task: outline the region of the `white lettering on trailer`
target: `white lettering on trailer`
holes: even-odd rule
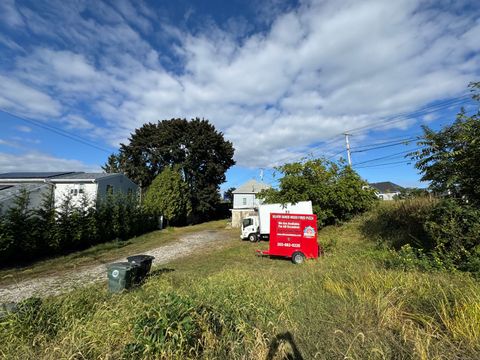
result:
[[[300,248],[301,245],[297,243],[286,243],[280,242],[276,244],[278,245],[276,246],[281,247],[289,247]]]

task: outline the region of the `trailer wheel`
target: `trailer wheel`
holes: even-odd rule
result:
[[[301,252],[297,251],[292,254],[292,262],[295,264],[300,264],[304,262],[305,260],[305,255]]]
[[[253,243],[253,242],[257,242],[258,240],[257,235],[254,233],[250,234],[248,237],[249,241]]]

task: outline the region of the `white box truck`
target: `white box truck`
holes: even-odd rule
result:
[[[259,205],[258,212],[258,216],[250,216],[243,219],[241,229],[241,239],[255,242],[261,239],[268,240],[270,232],[270,214],[275,213],[309,214],[313,214],[312,205],[311,201],[302,201],[294,204],[290,203],[282,204],[265,204]]]

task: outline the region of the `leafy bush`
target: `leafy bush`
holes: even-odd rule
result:
[[[351,219],[354,215],[359,214],[371,208],[377,199],[374,193],[352,168],[343,164],[339,165],[324,159],[314,159],[309,161],[286,164],[276,169],[283,175],[279,181],[279,189],[269,189],[263,191],[258,195],[268,203],[285,203],[311,200],[314,212],[317,216],[319,227],[340,222]]]
[[[425,228],[427,235],[434,243],[434,252],[445,262],[455,264],[461,270],[463,270],[480,273],[480,209],[465,203],[460,203],[452,199],[445,199],[436,206],[426,219]]]
[[[156,219],[139,206],[137,199],[132,196],[116,195],[109,196],[94,207],[87,206],[87,199],[80,207],[74,207],[70,198],[65,198],[59,209],[54,209],[52,193],[45,197],[42,208],[35,210],[29,209],[29,197],[27,191],[22,191],[15,200],[14,206],[6,212],[4,216],[0,217],[0,267],[31,261],[46,256],[74,251],[86,248],[92,245],[118,239],[124,240],[151,231],[156,228]]]
[[[153,357],[182,359],[187,358],[198,358],[202,353],[208,339],[213,336],[214,338],[221,337],[223,332],[227,329],[229,334],[235,333],[234,327],[226,320],[224,315],[211,308],[200,304],[189,297],[172,293],[160,294],[156,304],[145,309],[137,319],[133,328],[134,342],[127,345],[124,351],[124,359]]]
[[[188,184],[182,178],[179,169],[167,167],[158,175],[155,178],[145,194],[144,205],[151,213],[159,215],[163,215],[166,221],[176,224],[180,224],[185,223],[187,217],[191,212],[191,204],[189,196],[189,191]]]

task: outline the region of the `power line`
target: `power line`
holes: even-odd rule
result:
[[[370,148],[360,150],[352,151],[352,153],[356,153],[365,152],[373,150],[380,149],[384,148],[397,146],[402,145],[408,145],[409,142],[412,142],[410,141],[401,141],[403,142],[393,143],[388,145],[378,146]]]
[[[346,151],[347,150],[343,149],[342,150],[336,153],[328,158],[326,159],[329,160],[330,160],[340,154]]]
[[[373,167],[377,167],[390,165],[395,164],[410,163],[413,161],[411,160],[402,160],[404,161],[391,162],[387,163],[379,164],[364,166],[358,166],[360,167],[353,166],[357,169],[368,168]]]
[[[388,155],[373,159],[370,159],[365,161],[359,162],[355,164],[357,166],[363,164],[386,159],[398,157],[398,155],[407,154],[411,152],[417,151],[421,149],[422,149],[422,147],[418,147],[418,148],[406,150],[406,151],[399,152],[392,154]]]
[[[354,128],[348,131],[349,133],[354,132],[362,132],[379,128],[402,121],[437,112],[453,106],[462,104],[470,100],[471,94],[466,94],[456,98],[447,100],[426,106],[414,112],[404,113],[399,114],[389,117],[383,121],[374,124],[356,128]],[[345,133],[339,133],[330,138],[325,139],[330,141],[325,142],[316,150],[313,153],[321,151],[329,144],[339,141],[338,137]],[[298,157],[297,155],[293,157],[285,158],[281,160],[301,160],[307,156]],[[330,159],[336,156],[346,150],[343,150],[329,158]],[[403,143],[401,141],[398,145]],[[355,147],[359,149],[359,146]]]
[[[357,146],[352,147],[352,149],[367,148],[384,145],[401,143],[408,142],[418,139],[417,137],[411,137],[409,138],[397,138],[397,140],[393,141],[378,142],[365,145]]]
[[[31,119],[17,115],[5,110],[0,109],[0,111],[9,115],[15,118],[23,121],[35,126],[54,133],[61,136],[68,138],[72,140],[83,144],[84,145],[89,146],[98,150],[108,153],[112,153],[112,151],[105,148],[99,146],[87,139],[59,128],[55,127],[51,125],[44,124],[36,120]]]
[[[416,111],[408,113],[403,113],[392,116],[379,123],[356,128],[347,131],[352,132],[356,132],[360,130],[369,130],[388,125],[398,122],[406,120],[423,115],[425,115],[442,110],[452,106],[459,105],[465,102],[470,99],[471,94],[466,94],[457,98],[448,100],[427,106],[424,107]]]

